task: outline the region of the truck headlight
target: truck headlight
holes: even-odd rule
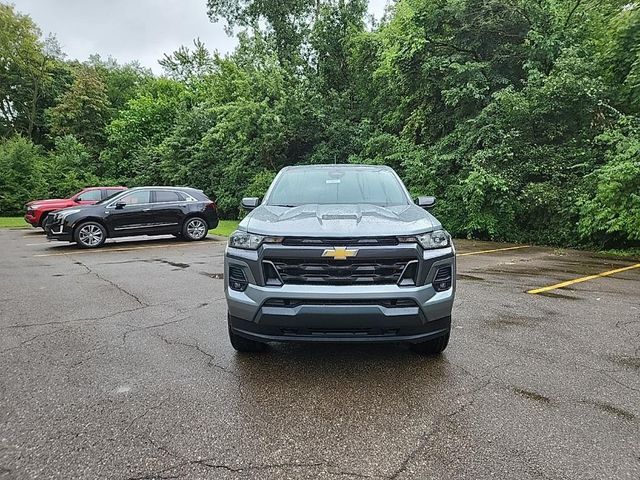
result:
[[[245,231],[237,230],[229,236],[229,246],[236,248],[255,250],[259,248],[264,243],[280,243],[283,241],[283,237],[267,236],[252,234]]]
[[[229,238],[229,246],[235,248],[255,250],[259,248],[263,241],[265,237],[260,235],[252,234],[245,231],[235,230],[237,231],[233,232]]]
[[[398,241],[405,243],[412,243],[417,241],[424,249],[435,249],[444,248],[450,246],[450,235],[444,230],[441,229],[423,234],[406,237],[398,237]]]

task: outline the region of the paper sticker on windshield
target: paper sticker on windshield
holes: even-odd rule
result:
[[[328,179],[327,181],[326,179],[326,184],[340,184],[341,182],[341,180],[339,179]]]

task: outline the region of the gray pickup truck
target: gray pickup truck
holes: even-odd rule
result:
[[[263,351],[267,342],[403,342],[419,353],[438,354],[447,347],[451,326],[451,313],[455,290],[455,250],[450,236],[427,210],[436,203],[434,197],[420,197],[414,202],[397,174],[390,167],[359,165],[309,165],[283,168],[275,178],[262,203],[259,198],[243,198],[242,205],[250,212],[230,237],[225,256],[225,290],[228,306],[229,336],[234,349],[243,352]]]

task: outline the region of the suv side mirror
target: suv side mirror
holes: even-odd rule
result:
[[[242,199],[242,207],[247,210],[252,210],[256,208],[260,205],[260,198],[256,197],[246,197]]]
[[[422,208],[427,209],[432,208],[436,203],[436,198],[433,196],[419,196],[415,201],[416,205],[417,205]]]
[[[120,210],[118,209],[123,209],[127,204],[123,202],[119,202],[115,204],[115,209]]]

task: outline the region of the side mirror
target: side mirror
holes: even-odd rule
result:
[[[72,200],[76,203],[78,203],[83,200],[82,199],[79,195],[78,197],[74,198],[74,200]]]
[[[127,204],[123,202],[119,202],[115,204],[115,209],[119,210],[124,208],[126,205]]]
[[[415,201],[416,205],[417,205],[422,208],[427,209],[432,208],[436,203],[436,198],[433,196],[419,196]]]
[[[247,210],[252,210],[256,208],[260,205],[260,198],[256,197],[246,197],[242,199],[242,207]]]

